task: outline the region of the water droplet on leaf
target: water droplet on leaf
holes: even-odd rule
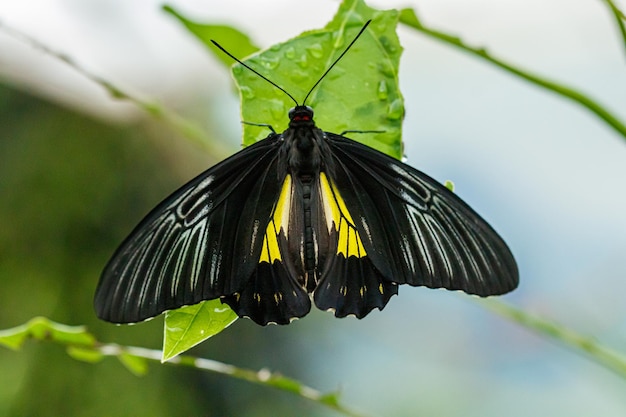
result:
[[[385,80],[381,80],[378,85],[377,94],[379,98],[379,99],[384,100],[388,98],[388,89],[387,84]]]
[[[302,54],[295,62],[302,68],[307,68],[309,65],[308,60],[306,54]]]
[[[403,118],[404,114],[404,110],[403,101],[400,99],[394,99],[389,105],[387,111],[387,118],[391,120],[398,120]]]
[[[289,47],[286,49],[284,54],[287,59],[292,60],[295,56],[295,50],[293,47]]]
[[[275,57],[264,57],[261,62],[263,67],[269,70],[274,70],[279,65],[280,61],[278,57],[274,56]]]
[[[253,99],[255,96],[254,90],[251,88],[247,86],[240,86],[240,90],[241,96],[245,99]]]
[[[380,36],[379,40],[385,50],[388,54],[392,55],[396,54],[397,50],[398,50],[394,42],[391,40],[386,36]]]
[[[383,74],[384,76],[389,77],[394,77],[395,72],[393,66],[387,61],[383,61],[379,63],[378,68],[379,72]]]
[[[307,48],[308,53],[314,58],[318,59],[322,58],[323,54],[323,49],[319,42],[308,47]]]

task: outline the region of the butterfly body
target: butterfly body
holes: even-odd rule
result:
[[[121,323],[142,321],[168,310],[218,297],[242,317],[248,317],[262,325],[270,323],[286,324],[309,313],[312,302],[321,310],[332,310],[338,318],[350,315],[362,318],[375,308],[382,309],[401,284],[458,290],[482,296],[501,294],[513,290],[518,284],[517,265],[507,246],[491,227],[458,197],[433,179],[401,162],[348,138],[318,129],[313,120],[313,110],[305,106],[298,106],[289,113],[290,125],[282,134],[273,133],[201,174],[175,192],[149,213],[122,244],[105,268],[96,292],[95,305],[98,316],[105,320]]]

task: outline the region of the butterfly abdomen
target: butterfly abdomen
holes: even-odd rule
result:
[[[305,176],[299,180],[301,180],[302,192],[302,203],[304,219],[303,223],[304,229],[304,267],[307,277],[312,276],[316,267],[317,260],[312,221],[311,208],[311,189],[313,181],[313,178],[309,176]],[[307,280],[306,285],[308,293],[312,291],[314,283],[313,280]]]

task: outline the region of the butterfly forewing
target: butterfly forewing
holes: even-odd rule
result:
[[[264,231],[269,221],[271,212],[280,191],[280,179],[277,168],[277,146],[280,142],[277,134],[247,148],[201,174],[171,195],[147,215],[118,249],[105,268],[96,291],[95,302],[96,313],[102,319],[118,323],[137,322],[176,308],[240,291],[258,264],[262,247]]]

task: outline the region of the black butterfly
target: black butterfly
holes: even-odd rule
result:
[[[241,317],[249,317],[261,326],[270,323],[285,324],[308,313],[312,302],[321,310],[332,310],[337,318],[352,315],[363,319],[373,308],[383,309],[400,284],[460,290],[481,296],[498,295],[514,290],[518,284],[518,272],[515,260],[506,244],[482,218],[450,190],[425,174],[384,154],[341,135],[323,131],[315,126],[312,109],[296,102],[296,107],[289,111],[289,127],[282,133],[272,132],[267,138],[246,148],[201,174],[168,197],[146,216],[117,250],[103,272],[95,296],[95,309],[99,318],[116,323],[129,323],[141,321],[171,309],[219,298]],[[342,57],[366,28],[367,24],[335,62]]]

